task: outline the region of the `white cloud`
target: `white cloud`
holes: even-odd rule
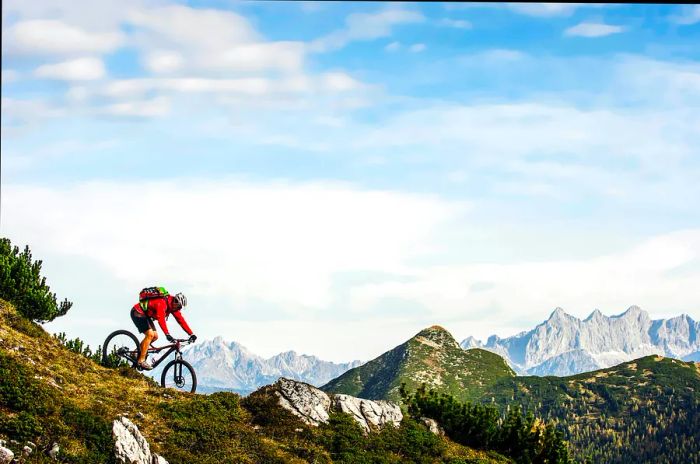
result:
[[[422,43],[418,43],[410,46],[409,50],[414,53],[419,53],[425,50],[426,49],[426,45]]]
[[[33,73],[36,77],[42,78],[73,81],[102,79],[106,73],[102,60],[95,58],[79,58],[58,63],[39,66]]]
[[[177,5],[168,6],[146,9],[133,9],[128,16],[129,22],[139,29],[133,32],[137,34],[147,34],[143,38],[148,40],[148,45],[156,47],[162,45],[177,45],[181,48],[186,49],[190,47],[201,49],[212,48],[217,50],[224,46],[235,44],[253,43],[262,39],[254,29],[246,18],[233,12],[213,9],[200,9]]]
[[[35,19],[31,20],[21,21],[9,27],[6,32],[6,41],[3,45],[9,54],[32,55],[70,55],[92,53],[101,53],[114,50],[124,43],[124,37],[121,33],[105,32],[93,32],[56,20]]]
[[[325,88],[334,92],[341,92],[354,90],[360,88],[362,84],[348,75],[342,72],[330,72],[322,75],[321,77]]]
[[[506,3],[507,7],[514,12],[530,16],[543,17],[569,16],[579,8],[583,6],[589,6],[588,4],[582,3]]]
[[[302,11],[306,13],[315,13],[324,9],[327,5],[327,3],[323,1],[301,1],[297,2]]]
[[[579,109],[573,106],[562,104],[516,103],[512,104],[478,104],[474,105],[440,104],[405,112],[370,128],[362,137],[355,137],[357,149],[387,150],[401,147],[441,153],[445,156],[450,153],[470,153],[471,158],[503,160],[509,157],[522,157],[536,154],[540,156],[551,155],[587,158],[602,153],[618,158],[632,158],[647,161],[693,156],[694,146],[686,141],[695,138],[700,116],[697,112],[680,112],[676,110],[604,109]],[[643,139],[638,138],[641,133],[646,134]]]
[[[392,42],[385,46],[385,51],[390,52],[394,52],[398,51],[401,47],[401,45],[399,42],[395,41]]]
[[[376,13],[353,13],[346,18],[346,24],[345,28],[313,41],[310,45],[310,50],[317,52],[325,52],[339,49],[354,41],[367,41],[390,36],[393,27],[398,25],[423,22],[425,18],[420,12],[407,10],[396,7],[391,7]]]
[[[338,93],[344,93],[362,89],[365,85],[345,73],[337,71],[325,73],[315,76],[295,76],[274,79],[258,77],[231,79],[196,78],[181,77],[175,78],[150,78],[115,80],[102,87],[95,90],[96,94],[115,98],[129,98],[140,97],[155,91],[163,93],[215,93],[221,95],[239,95],[255,97],[280,95]]]
[[[138,100],[124,101],[107,105],[100,109],[98,109],[98,113],[115,116],[126,117],[143,117],[145,118],[163,116],[167,115],[170,111],[170,99],[161,96],[147,100]]]
[[[303,43],[287,41],[268,42],[254,29],[246,18],[233,12],[210,9],[199,9],[182,6],[169,6],[158,8],[133,10],[129,16],[129,22],[135,26],[134,40],[145,51],[144,64],[148,70],[158,73],[170,73],[184,71],[189,73],[206,72],[247,73],[274,70],[285,72],[299,72],[303,66],[305,52]]]
[[[680,7],[680,11],[676,14],[669,19],[677,24],[684,25],[692,25],[700,22],[700,5],[685,5]]]
[[[444,18],[438,23],[444,26],[451,27],[459,29],[471,29],[472,26],[471,22],[464,20],[459,20],[448,18]]]
[[[29,130],[42,120],[49,118],[61,117],[65,115],[65,109],[53,106],[45,101],[37,99],[21,99],[2,97],[2,135],[5,136],[11,133],[21,133],[22,131]]]
[[[3,193],[6,232],[55,253],[83,256],[96,261],[120,281],[138,286],[140,282],[162,279],[186,285],[200,293],[230,298],[231,305],[257,300],[270,302],[287,314],[315,312],[326,308],[332,300],[332,278],[334,273],[348,271],[390,270],[399,267],[406,261],[429,251],[431,245],[424,240],[439,223],[465,208],[463,204],[445,202],[431,196],[405,194],[386,191],[362,191],[350,186],[327,184],[249,184],[181,179],[181,181],[155,182],[90,183],[63,188],[7,186]],[[156,228],[141,228],[143,214],[148,211],[169,211],[183,219],[176,227]],[[29,212],[37,204],[43,204],[41,218]],[[129,263],[140,262],[136,268]]]
[[[151,52],[145,57],[144,64],[146,68],[150,71],[158,74],[163,73],[170,73],[182,70],[185,64],[185,60],[181,53],[174,51],[165,51],[161,50],[159,51]]]
[[[591,38],[601,37],[623,32],[625,27],[598,23],[582,22],[565,30],[564,35],[567,36],[577,36]]]

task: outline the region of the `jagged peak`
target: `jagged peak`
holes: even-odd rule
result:
[[[648,317],[648,314],[638,306],[636,305],[632,305],[624,312],[616,316],[612,316],[617,318],[624,317],[637,317],[640,315],[644,315]]]
[[[560,307],[556,307],[555,309],[550,315],[548,319],[549,320],[564,319],[562,318],[569,317],[569,318],[573,317],[566,313],[564,309]]]
[[[603,318],[607,317],[597,308],[584,320],[587,321],[595,319]]]
[[[481,346],[482,342],[474,337],[475,336],[469,336],[462,341],[462,345],[466,344],[468,345]]]
[[[452,334],[442,327],[438,325],[434,325],[425,329],[424,329],[415,336],[414,339],[426,339],[438,345],[443,346],[459,346]]]

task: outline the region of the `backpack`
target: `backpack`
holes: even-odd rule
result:
[[[147,311],[149,301],[153,299],[166,297],[169,296],[169,292],[163,287],[148,287],[141,290],[139,294],[139,303],[145,315]]]

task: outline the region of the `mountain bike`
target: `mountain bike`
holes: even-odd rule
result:
[[[173,343],[160,347],[149,346],[148,355],[160,353],[164,350],[168,350],[158,357],[153,357],[152,366],[156,367],[168,357],[171,353],[175,352],[175,359],[166,364],[161,375],[161,385],[165,388],[174,388],[181,391],[195,392],[197,384],[196,374],[194,368],[182,358],[181,346],[190,343],[188,339],[175,339]],[[117,330],[109,335],[103,344],[102,359],[102,364],[109,367],[117,367],[123,364],[129,365],[134,368],[138,369],[138,360],[140,352],[140,343],[135,335],[126,330]]]

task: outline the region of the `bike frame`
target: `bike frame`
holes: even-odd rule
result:
[[[167,358],[171,353],[176,352],[175,359],[182,359],[182,354],[180,348],[182,343],[187,342],[187,340],[176,340],[174,343],[160,347],[154,347],[152,344],[147,351],[147,355],[153,353],[159,353],[164,350],[167,350],[167,352],[156,359],[153,360],[152,366],[155,368]]]

